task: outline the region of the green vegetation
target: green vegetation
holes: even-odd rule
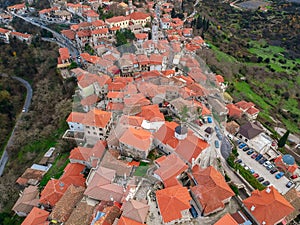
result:
[[[229,184],[230,188],[232,189],[235,194],[235,195],[239,195],[239,190],[237,186],[233,184]]]
[[[68,153],[64,153],[60,155],[59,155],[55,160],[52,166],[44,176],[41,181],[39,185],[40,188],[44,187],[51,178],[58,179],[63,173],[65,168],[69,162],[68,158],[69,154]]]
[[[265,186],[264,186],[258,181],[257,180],[250,172],[240,165],[238,164],[237,163],[236,167],[241,175],[242,175],[252,187],[256,189],[261,190],[265,189]]]
[[[288,129],[283,136],[279,139],[278,143],[278,147],[280,148],[284,147],[288,139],[288,137],[290,132]]]
[[[123,30],[118,30],[116,33],[116,46],[119,46],[127,44],[129,42],[126,40],[134,40],[135,36],[134,33],[130,32],[132,31],[128,29],[121,29]]]
[[[13,217],[11,214],[4,212],[2,213],[0,213],[0,224],[5,225],[19,225],[23,222],[24,218],[18,217],[17,215],[13,215]]]
[[[149,167],[149,165],[143,162],[141,162],[139,167],[135,169],[137,170],[134,172],[134,176],[139,176],[144,177],[147,173],[147,171]]]
[[[234,154],[232,154],[228,157],[227,162],[229,165],[231,167],[236,170],[238,170],[241,176],[254,188],[260,190],[262,190],[266,187],[259,182],[257,180],[251,173],[239,164],[235,163],[236,156],[235,158]]]
[[[91,55],[95,55],[95,50],[88,44],[86,44],[84,48],[84,51]]]

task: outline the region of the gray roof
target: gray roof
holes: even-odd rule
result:
[[[249,122],[245,124],[241,126],[240,125],[239,133],[243,136],[248,139],[251,139],[255,137],[264,131],[263,130],[263,129],[255,123],[254,123]]]

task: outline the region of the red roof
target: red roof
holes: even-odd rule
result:
[[[61,34],[65,36],[69,39],[71,40],[75,40],[75,33],[76,35],[75,31],[71,30],[63,30],[62,29]]]
[[[59,53],[62,61],[63,60],[67,60],[71,57],[70,56],[68,48],[59,48]]]
[[[224,79],[223,76],[219,75],[216,75],[215,78],[218,83],[224,83]]]
[[[129,18],[124,16],[116,16],[105,20],[105,22],[110,23],[115,23],[124,21],[129,20]]]
[[[271,186],[261,191],[257,190],[253,191],[251,196],[243,201],[245,205],[251,213],[258,221],[259,223],[263,224],[264,221],[266,225],[276,224],[280,222],[287,216],[292,213],[296,209],[272,186]]]
[[[141,109],[141,113],[137,115],[140,116],[144,118],[148,121],[153,122],[161,121],[165,121],[164,116],[160,111],[158,105],[150,105],[146,106],[143,106]]]
[[[152,144],[152,136],[151,132],[147,131],[143,129],[137,129],[133,127],[129,127],[124,133],[120,139],[119,141],[135,148],[139,150],[143,150],[145,151],[149,150]]]
[[[171,155],[161,157],[155,161],[159,166],[159,167],[154,173],[158,175],[162,180],[164,184],[165,187],[169,187],[173,186],[178,185],[180,184],[177,179],[178,174],[179,175],[186,170],[187,170],[188,166],[175,154],[171,154]]]
[[[179,140],[174,136],[175,128],[179,125],[175,122],[164,122],[166,123],[162,126],[160,128],[155,134],[154,132],[154,137],[161,141],[163,144],[168,145],[174,149],[176,148],[179,142]]]
[[[75,112],[71,112],[68,117],[66,121],[69,122],[73,122],[81,124],[85,116],[85,113]]]
[[[123,216],[122,215],[118,221],[117,225],[145,225],[141,223],[131,219],[127,218]]]
[[[159,54],[151,54],[150,57],[150,64],[155,65],[161,65],[163,60],[163,56]]]
[[[251,115],[252,115],[256,114],[260,112],[258,109],[253,106],[254,107],[249,108],[246,112]]]
[[[143,118],[139,116],[134,116],[122,115],[119,120],[119,124],[123,125],[124,126],[128,126],[126,125],[137,127],[141,127],[142,123],[144,119],[145,118]]]
[[[251,102],[247,102],[243,100],[244,101],[242,101],[235,103],[236,106],[243,110],[246,110],[254,106],[255,106],[255,104]]]
[[[229,112],[228,113],[229,117],[238,118],[240,118],[241,117],[243,112],[242,111],[242,110],[238,108],[238,107],[233,104],[227,104],[226,106]]]
[[[107,34],[108,32],[108,28],[104,28],[100,29],[92,30],[91,34],[93,35],[100,34]]]
[[[68,185],[63,184],[63,183],[56,179],[50,179],[47,184],[41,193],[40,200],[40,201],[42,204],[54,206],[63,195],[67,189],[68,187]]]
[[[4,33],[3,34],[10,32],[9,30],[2,28],[0,28],[0,33]]]
[[[109,102],[107,105],[106,110],[109,111],[122,111],[124,108],[124,103],[115,103]]]
[[[68,186],[72,184],[76,186],[85,186],[85,179],[82,173],[85,167],[86,166],[78,163],[69,163],[64,170],[64,172],[59,181]]]
[[[34,207],[22,223],[21,225],[47,225],[49,224],[49,220],[48,222],[47,219],[50,213],[46,211],[36,207]]]
[[[140,12],[134,12],[132,13],[131,13],[128,17],[133,20],[144,20],[148,18],[149,16],[150,18],[150,15],[146,13]]]
[[[82,122],[84,125],[105,128],[111,119],[112,117],[112,113],[110,112],[103,111],[99,109],[94,108],[94,109],[88,112],[85,117],[83,121]]]
[[[234,193],[225,181],[225,180],[221,173],[216,170],[212,165],[204,169],[202,169],[197,165],[192,168],[192,173],[194,177],[197,182],[196,186],[191,187],[191,189],[204,209],[204,213],[207,214],[211,213],[221,208],[225,208],[224,201],[234,196]]]
[[[122,92],[108,92],[107,97],[108,98],[113,98],[111,99],[116,98],[123,98],[124,97],[124,93]]]
[[[217,221],[214,225],[239,225],[229,213],[226,213],[221,219]]]
[[[184,210],[188,210],[191,207],[190,204],[191,197],[187,188],[186,187],[178,186],[172,186],[174,187],[170,187],[160,190],[159,189],[156,193],[156,197],[159,209],[164,223],[167,223],[182,218],[182,214],[180,213]]]
[[[140,40],[143,40],[148,38],[148,34],[146,33],[139,33],[135,34],[135,37]]]

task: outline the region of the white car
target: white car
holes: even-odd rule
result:
[[[23,108],[22,111],[23,113],[26,112],[26,108]]]

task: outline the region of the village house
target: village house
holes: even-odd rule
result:
[[[37,186],[33,186],[31,185],[27,187],[26,187],[22,193],[21,191],[21,194],[17,201],[14,205],[12,209],[18,216],[23,217],[27,216],[33,208],[38,206],[39,200],[39,191]]]
[[[35,207],[30,211],[30,212],[21,225],[30,225],[45,224],[49,224],[49,221],[47,221],[48,217],[50,213],[48,211]]]
[[[212,165],[204,169],[202,169],[197,165],[192,168],[192,175],[195,180],[195,185],[190,188],[192,196],[198,207],[203,213],[204,216],[206,216],[221,210],[224,209],[225,205],[230,202],[231,197],[234,196],[234,193],[226,182],[222,174],[216,170]]]
[[[208,151],[210,149],[210,145],[205,141],[201,139],[194,135],[192,131],[184,126],[180,126],[175,122],[165,122],[164,126],[161,126],[159,130],[153,134],[154,138],[154,145],[158,147],[162,151],[167,154],[175,153],[187,164],[192,167],[197,163],[201,162],[201,156],[204,151]]]
[[[22,4],[17,4],[12,6],[8,6],[7,9],[7,11],[21,15],[25,13],[27,8],[25,4],[26,3],[20,3]]]
[[[190,203],[191,197],[187,188],[177,185],[160,190],[156,191],[156,198],[163,224],[174,224],[182,222],[190,221],[191,217],[189,210],[191,208]]]
[[[71,112],[68,117],[66,121],[68,124],[70,130],[73,131],[84,131],[84,127],[82,123],[83,120],[85,116],[85,113],[73,112]]]
[[[95,144],[99,140],[104,140],[107,138],[112,125],[112,114],[113,113],[104,111],[95,108],[87,113],[86,113],[85,117],[82,123],[84,126],[84,132],[87,143],[91,144]]]
[[[173,153],[167,156],[163,156],[155,160],[155,165],[157,166],[157,170],[154,171],[154,175],[153,176],[162,182],[163,182],[165,188],[166,187],[170,187],[182,184],[179,181],[179,176],[188,169],[188,166],[175,154]]]
[[[257,117],[259,113],[259,111],[256,107],[255,109],[255,104],[251,102],[241,101],[236,103],[235,102],[235,106],[239,108],[247,117],[250,121],[254,121]]]
[[[71,150],[70,154],[69,159],[71,163],[78,163],[84,165],[89,168],[93,168],[97,167],[98,163],[100,162],[103,157],[105,153],[106,143],[103,141],[99,140],[92,148],[86,147],[82,147],[78,146]]]
[[[11,32],[10,34],[12,38],[15,38],[28,44],[30,44],[32,40],[32,35],[30,34],[26,34],[18,32]]]
[[[294,207],[272,186],[271,186],[261,191],[257,190],[253,191],[251,196],[243,200],[244,205],[246,206],[249,211],[255,218],[260,224],[272,224],[276,225],[282,222],[284,223],[285,218],[289,215],[294,211]]]
[[[150,206],[147,203],[132,199],[123,203],[121,210],[122,210],[122,216],[133,220],[142,224],[144,224],[146,223],[146,219],[149,211]]]
[[[88,177],[86,181],[87,188],[84,193],[85,196],[88,197],[87,201],[90,205],[94,205],[98,203],[100,201],[112,201],[121,202],[121,201],[123,197],[124,191],[123,187],[113,183],[114,180],[116,175],[116,171],[111,169],[106,168],[99,166],[98,168],[94,169],[91,170]]]
[[[9,39],[11,31],[3,28],[0,28],[0,41],[3,41],[5,43],[9,43]]]
[[[143,129],[138,129],[133,127],[129,127],[123,134],[120,138],[119,140],[120,144],[121,154],[124,155],[132,157],[136,159],[146,159],[149,153],[153,148],[153,146],[152,142],[153,138],[151,132],[147,131]]]

